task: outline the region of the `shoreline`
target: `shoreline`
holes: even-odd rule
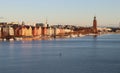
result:
[[[86,34],[82,35],[84,34],[76,35],[72,35],[62,36],[58,36],[52,37],[54,36],[50,37],[52,36],[41,36],[43,37],[38,36],[26,37],[16,37],[8,39],[3,38],[5,39],[0,38],[0,42],[3,41],[29,41],[42,40],[50,40],[62,38],[61,39],[67,38],[65,39],[70,38],[75,38],[79,37],[79,38],[87,36],[91,36],[96,37],[101,35],[114,34],[120,34],[120,33],[108,32],[110,33],[106,32],[108,33],[105,32],[103,33],[95,34],[89,33],[91,34]]]

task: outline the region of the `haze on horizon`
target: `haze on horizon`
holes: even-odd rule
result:
[[[93,17],[95,16],[97,17],[98,25],[99,26],[119,26],[120,20],[120,8],[119,10],[120,4],[120,0],[0,0],[0,22],[4,21],[9,22],[13,21],[18,22],[16,21],[21,22],[23,21],[33,23],[41,22],[45,23],[46,18],[48,19],[48,23],[51,24],[66,24],[75,25],[88,26],[92,25]]]

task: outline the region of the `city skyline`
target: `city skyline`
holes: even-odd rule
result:
[[[92,25],[93,17],[95,16],[97,17],[98,25],[99,26],[119,26],[120,18],[120,9],[119,11],[120,4],[119,6],[120,1],[118,0],[57,0],[22,0],[0,0],[1,1],[0,4],[0,22],[5,21],[10,22],[14,21],[16,22],[20,22],[24,21],[28,24],[31,24],[41,22],[45,23],[47,17],[49,25],[50,24],[66,24],[75,25],[86,26],[90,26]],[[112,25],[113,24],[115,25]]]

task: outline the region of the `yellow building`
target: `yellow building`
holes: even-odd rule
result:
[[[25,36],[34,36],[32,34],[32,30],[31,25],[27,30],[27,35]]]

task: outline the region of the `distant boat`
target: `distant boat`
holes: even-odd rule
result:
[[[3,40],[4,41],[6,41],[5,37]]]
[[[10,39],[8,40],[10,41],[14,41],[14,39],[12,38]]]
[[[22,40],[22,37],[15,37],[15,40],[18,41]]]
[[[86,35],[81,34],[77,35],[80,37],[84,37]]]
[[[91,36],[95,36],[96,35],[97,36],[99,34],[95,34],[91,33],[90,34],[86,34],[86,35]]]

